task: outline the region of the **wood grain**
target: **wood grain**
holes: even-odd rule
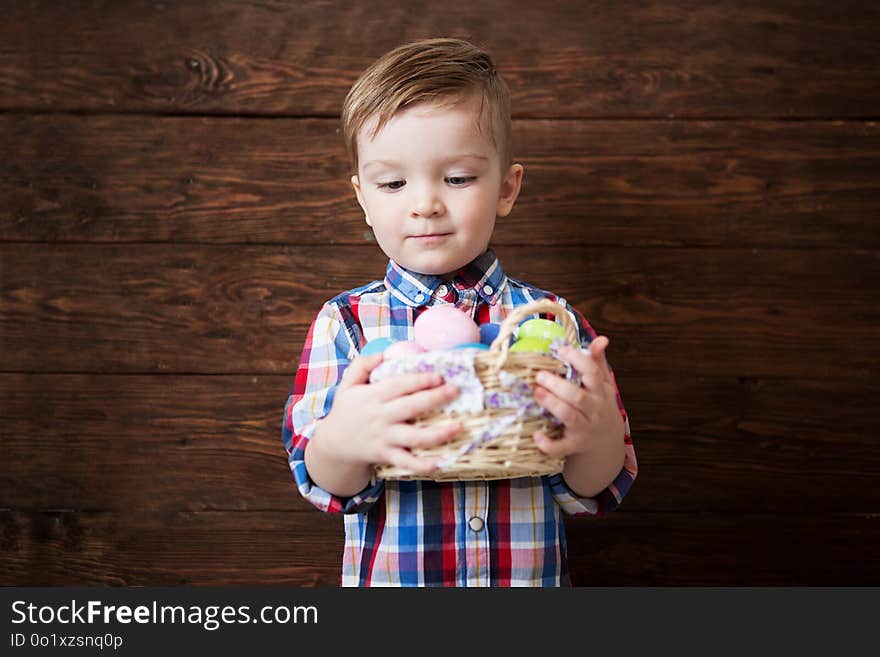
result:
[[[453,36],[468,38],[489,50],[512,89],[514,113],[522,117],[624,116],[629,117],[875,117],[880,91],[880,50],[875,34],[880,12],[874,3],[843,0],[832,7],[820,0],[788,0],[771,4],[656,0],[637,4],[562,0],[538,3],[501,1],[440,3],[418,0],[403,6],[392,0],[364,3],[327,2],[313,3],[206,1],[181,3],[136,1],[74,5],[41,0],[11,3],[0,29],[0,109],[23,111],[163,112],[337,116],[343,97],[360,72],[375,58],[402,42],[426,37]]]
[[[120,586],[243,585],[333,586],[339,584],[343,530],[340,518],[314,511],[310,513],[148,513],[82,513],[60,512],[37,513],[1,512],[2,542],[0,549],[0,568],[4,574],[4,585],[54,585]]]
[[[290,247],[155,245],[6,245],[0,245],[4,274],[0,287],[0,337],[5,347],[5,371],[60,372],[282,374],[294,371],[307,329],[323,302],[339,293],[383,276],[387,260],[376,247]],[[596,330],[610,336],[609,358],[622,374],[632,371],[659,376],[754,376],[846,377],[875,381],[878,361],[876,284],[880,279],[880,260],[874,251],[727,249],[616,249],[504,247],[498,250],[508,274],[561,294],[583,312]]]
[[[336,586],[339,582],[342,544],[342,519],[320,513],[247,512],[203,513],[27,513],[0,511],[0,563],[6,585],[171,586],[279,585],[296,586]],[[791,513],[776,515],[615,513],[606,517],[566,520],[572,581],[577,586],[864,586],[880,584],[880,571],[871,546],[880,541],[880,523],[876,515]]]
[[[880,238],[872,223],[880,210],[880,127],[875,121],[745,122],[707,121],[570,121],[515,121],[515,150],[525,169],[523,188],[513,213],[496,224],[496,244],[710,247],[841,248],[878,248]],[[248,118],[0,115],[0,139],[8,152],[0,164],[0,241],[168,242],[362,245],[372,239],[348,182],[349,174],[336,121]]]
[[[128,512],[213,511],[300,511],[312,509],[295,488],[281,441],[281,415],[293,376],[233,376],[0,374],[3,456],[0,466],[0,508],[36,511],[51,509]],[[858,381],[689,377],[617,376],[630,419],[639,463],[639,476],[621,508],[624,512],[737,513],[761,512],[783,514],[795,508],[814,512],[871,512],[880,507],[880,491],[875,483],[880,473],[880,455],[876,437],[880,430],[871,392]]]

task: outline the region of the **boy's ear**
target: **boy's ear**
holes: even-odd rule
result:
[[[505,217],[511,212],[521,187],[524,170],[523,165],[516,163],[511,165],[501,182],[500,196],[497,204],[496,213],[497,217]]]
[[[359,182],[359,179],[357,175],[353,175],[350,180],[351,184],[354,189],[358,202],[364,212],[365,218],[367,225],[372,227],[362,195]]]

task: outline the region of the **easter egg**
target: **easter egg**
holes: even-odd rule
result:
[[[480,338],[480,342],[486,345],[491,345],[499,333],[500,329],[500,324],[496,323],[485,323],[479,326]]]
[[[466,343],[460,344],[455,346],[455,349],[469,349],[488,350],[489,346],[485,344],[481,343]]]
[[[392,344],[384,351],[384,356],[386,360],[398,359],[423,352],[426,350],[414,341],[400,341]]]
[[[362,355],[372,355],[382,353],[394,343],[390,338],[378,338],[368,342],[362,349],[360,353]]]
[[[517,340],[510,348],[510,352],[549,352],[550,341],[537,338],[524,337]]]
[[[467,314],[451,305],[443,305],[429,307],[419,315],[415,321],[413,328],[415,341],[426,350],[448,349],[464,343],[475,343],[480,341],[480,335],[478,327]]]
[[[543,319],[529,319],[519,326],[517,335],[519,339],[528,338],[532,338],[550,341],[558,337],[565,338],[565,330],[561,325],[549,320]]]

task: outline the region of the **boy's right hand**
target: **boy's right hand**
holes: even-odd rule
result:
[[[440,375],[433,373],[409,373],[389,378],[377,383],[369,383],[370,374],[383,360],[383,354],[356,357],[347,368],[336,391],[331,412],[321,420],[326,450],[346,462],[365,465],[388,464],[418,473],[428,473],[436,468],[438,459],[412,454],[411,449],[437,446],[450,440],[460,432],[462,428],[461,423],[452,421],[420,428],[407,422],[446,404],[458,395],[457,387],[445,383]]]

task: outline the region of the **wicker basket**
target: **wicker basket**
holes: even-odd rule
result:
[[[456,419],[464,426],[459,435],[451,441],[439,446],[412,450],[415,455],[437,457],[448,462],[445,467],[426,474],[418,474],[390,465],[380,465],[375,468],[377,478],[402,480],[421,479],[440,481],[505,479],[558,473],[563,470],[564,460],[547,456],[538,449],[532,437],[538,429],[552,438],[561,437],[563,427],[545,414],[510,420],[511,409],[484,408],[480,413],[451,415],[440,410],[413,421],[421,427]],[[570,378],[574,375],[565,363],[546,353],[509,352],[509,338],[521,321],[536,313],[553,313],[563,326],[566,341],[575,346],[579,346],[577,329],[567,311],[557,303],[544,299],[516,307],[501,325],[499,333],[488,351],[479,351],[474,358],[474,368],[487,396],[502,389],[498,373],[503,371],[513,375],[533,389],[537,373],[543,370]],[[497,423],[491,432],[499,434],[489,440],[479,441],[485,431],[506,416],[508,424],[499,430]]]

